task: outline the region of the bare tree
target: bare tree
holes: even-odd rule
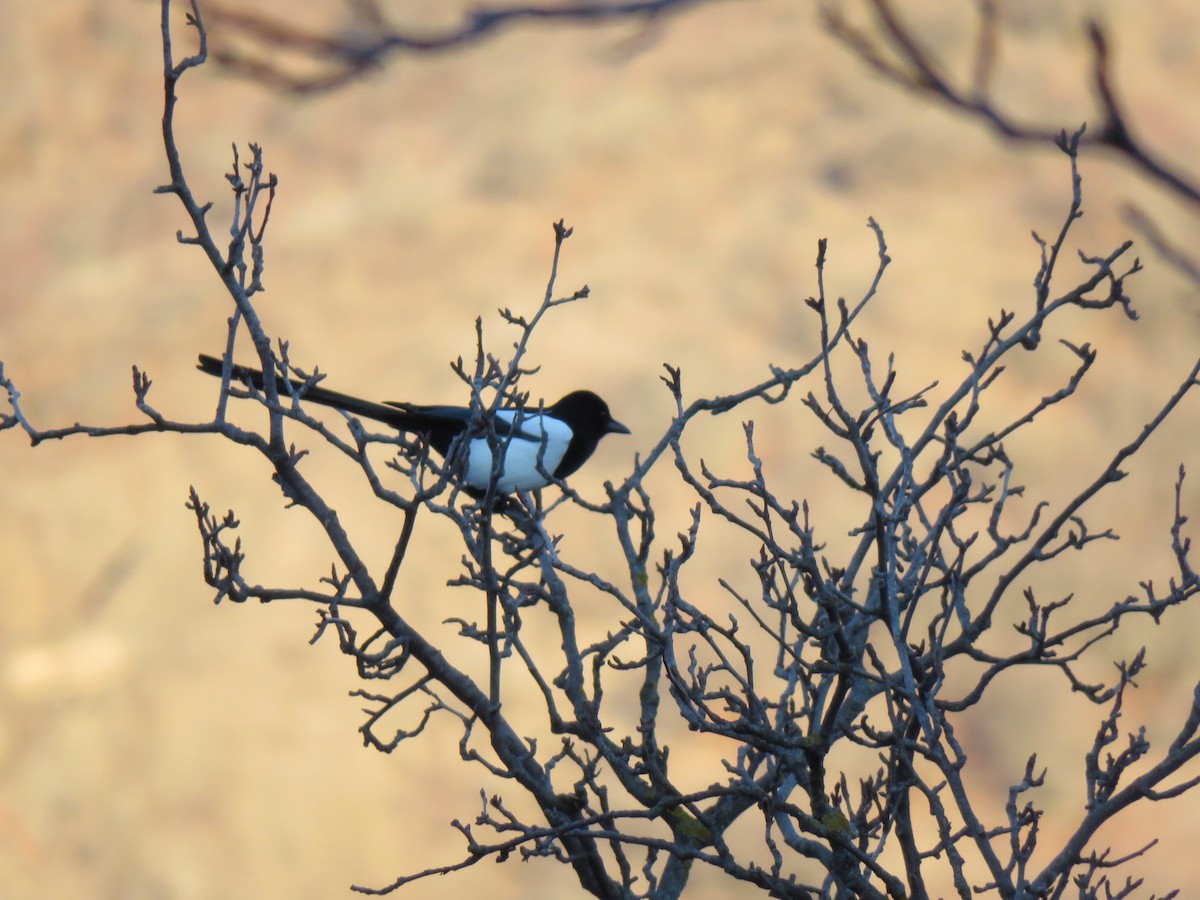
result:
[[[170,419],[150,405],[150,378],[134,368],[135,403],[145,420],[115,426],[38,429],[24,414],[16,384],[0,369],[11,402],[0,429],[22,430],[34,444],[86,434],[217,434],[264,459],[287,500],[319,523],[336,563],[317,587],[264,587],[249,579],[235,514],[217,515],[193,489],[188,501],[201,535],[205,578],[219,601],[298,599],[316,604],[319,637],[333,635],[365,683],[364,741],[384,752],[433,736],[426,726],[438,718],[458,724],[458,757],[501,791],[485,794],[473,822],[454,822],[466,846],[459,862],[404,874],[388,885],[355,889],[373,895],[490,859],[547,858],[571,867],[584,891],[601,898],[678,898],[701,867],[785,897],[925,898],[938,883],[962,897],[1134,897],[1142,879],[1125,873],[1154,845],[1108,848],[1097,832],[1132,805],[1179,797],[1200,783],[1200,681],[1170,743],[1153,748],[1142,730],[1122,731],[1121,715],[1147,653],[1119,662],[1112,682],[1098,683],[1083,674],[1103,639],[1137,618],[1159,621],[1199,592],[1181,496],[1184,468],[1175,476],[1176,503],[1162,522],[1176,570],[1165,586],[1145,579],[1138,593],[1084,606],[1070,595],[1045,598],[1029,585],[1038,569],[1094,554],[1119,535],[1087,524],[1088,504],[1125,476],[1125,468],[1200,381],[1200,360],[1067,501],[1028,501],[1005,442],[1074,396],[1096,359],[1095,349],[1059,336],[1066,312],[1136,318],[1126,282],[1141,269],[1127,242],[1100,256],[1079,255],[1088,274],[1076,283],[1061,284],[1060,265],[1083,204],[1078,158],[1084,131],[1056,138],[1072,172],[1068,212],[1053,239],[1041,240],[1032,298],[987,320],[957,382],[907,390],[892,361],[857,336],[890,263],[883,232],[872,220],[879,255],[870,289],[853,302],[825,295],[826,242],[817,246],[815,290],[806,305],[821,339],[818,353],[793,367],[769,366],[762,380],[713,398],[686,399],[682,372],[668,367],[663,379],[676,413],[628,475],[595,503],[561,482],[545,494],[476,497],[457,487],[455,453],[439,464],[420,440],[372,433],[350,418],[347,434],[313,418],[298,401],[322,376],[293,365],[286,342],[272,340],[254,309],[265,262],[265,237],[276,185],[257,146],[233,158],[231,240],[218,239],[184,172],[173,124],[179,82],[206,61],[207,39],[196,0],[187,16],[198,50],[177,56],[169,0],[163,0],[164,143],[170,178],[158,191],[181,202],[193,230],[177,239],[204,252],[233,303],[216,414],[196,422]],[[1019,669],[1064,682],[1096,706],[1096,732],[1081,762],[1087,804],[1047,837],[1037,793],[1048,777],[1032,755],[997,817],[970,777],[975,764],[956,727],[1008,672]],[[684,439],[702,417],[751,413],[758,403],[794,405],[824,436],[809,451],[841,488],[858,522],[843,539],[814,519],[807,502],[774,486],[747,420],[744,467],[737,473],[716,472],[685,449]],[[506,357],[489,352],[479,326],[477,358],[455,367],[477,413],[476,433],[499,442],[491,413],[502,403],[523,402],[531,337],[546,315],[565,314],[588,290],[558,294],[556,268],[570,229],[558,222],[546,294],[532,316],[502,311],[517,338]],[[452,636],[415,625],[396,598],[417,517],[450,521],[462,542],[445,562],[449,581],[478,595],[479,620],[460,618]],[[310,442],[332,446],[404,520],[386,570],[374,572],[302,464]],[[993,390],[1015,355],[1066,351],[1073,370],[1023,413],[997,421]],[[646,476],[671,466],[694,497],[683,532],[663,540]],[[612,540],[622,565],[602,572],[574,563],[555,530],[571,510],[582,512],[588,541]],[[689,577],[708,542],[747,538],[756,549],[747,571],[708,584]],[[671,751],[688,732],[710,735],[725,748],[718,769],[704,775],[672,769]],[[228,363],[243,333],[267,373],[261,389],[233,386]],[[230,398],[259,403],[269,418],[262,432],[236,426],[226,415]],[[605,611],[604,635],[588,636],[574,614],[581,595]],[[466,647],[489,659],[487,678],[475,678],[452,661]],[[533,618],[552,623],[555,646],[526,637]],[[541,698],[534,717],[507,701],[520,690]]]

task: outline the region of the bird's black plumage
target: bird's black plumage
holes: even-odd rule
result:
[[[629,434],[629,429],[611,417],[607,404],[592,391],[580,390],[568,394],[551,406],[521,410],[505,409],[496,412],[494,426],[504,454],[503,466],[496,480],[496,491],[501,494],[540,488],[550,483],[544,472],[559,480],[572,474],[590,457],[606,433]],[[450,452],[453,441],[469,427],[472,413],[468,408],[391,402],[376,403],[292,379],[290,383],[302,400],[329,406],[358,417],[372,419],[404,432],[421,434],[443,458]],[[487,490],[492,474],[492,455],[485,438],[474,438],[467,448],[463,485],[477,494]],[[230,380],[265,389],[262,371],[234,364]],[[223,360],[200,354],[198,368],[211,375],[222,377]],[[276,389],[285,396],[288,390],[282,378],[276,377]]]

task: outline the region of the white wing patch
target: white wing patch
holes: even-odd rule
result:
[[[520,434],[509,436],[498,436],[503,458],[503,466],[496,482],[496,492],[506,494],[519,490],[532,490],[544,487],[552,482],[543,473],[553,473],[563,458],[573,434],[570,428],[562,421],[549,416],[526,414],[519,421]],[[491,477],[492,455],[485,438],[477,438],[470,443],[465,482],[475,488],[486,490]],[[500,420],[511,422],[516,414],[512,411],[502,411],[496,414]]]

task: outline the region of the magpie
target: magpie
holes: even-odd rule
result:
[[[495,430],[504,461],[495,483],[496,494],[544,488],[554,479],[565,479],[586,462],[606,434],[630,434],[629,428],[612,418],[608,406],[597,394],[587,390],[576,390],[544,409],[499,409],[495,415]],[[378,404],[290,378],[290,382],[300,399],[336,408],[348,414],[381,422],[399,431],[422,435],[444,459],[450,452],[454,440],[469,427],[473,415],[467,407],[420,405],[391,401]],[[494,461],[485,436],[472,438],[466,452],[466,466],[460,482],[471,494],[481,496],[488,489]],[[262,371],[234,364],[230,380],[265,389]],[[222,377],[223,361],[202,353],[197,367],[207,374]],[[288,395],[284,380],[276,375],[276,387],[281,396]]]

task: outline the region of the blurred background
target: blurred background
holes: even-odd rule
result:
[[[909,389],[962,377],[961,351],[982,344],[987,317],[1030,306],[1038,253],[1029,231],[1056,235],[1070,200],[1067,160],[1049,145],[1004,144],[976,123],[887,84],[826,32],[811,4],[763,0],[702,4],[660,19],[587,26],[520,25],[448,53],[398,56],[341,89],[296,97],[211,63],[183,79],[176,122],[185,169],[217,228],[228,220],[231,145],[258,141],[281,184],[267,238],[266,288],[258,307],[272,333],[290,340],[293,362],[330,372],[330,386],[374,398],[457,403],[462,395],[448,362],[473,353],[476,316],[497,353],[514,339],[494,311],[532,312],[545,290],[557,218],[572,226],[557,293],[589,285],[592,298],[551,315],[530,350],[541,371],[525,386],[550,400],[577,386],[600,391],[634,436],[610,439],[572,483],[591,497],[657,440],[673,411],[660,366],[679,365],[688,398],[738,390],[813,354],[817,336],[802,299],[814,293],[816,241],[829,238],[829,295],[861,296],[877,266],[869,215],[884,228],[893,262],[861,329],[881,359],[890,350]],[[460,856],[463,844],[448,822],[477,814],[482,772],[446,761],[450,730],[385,756],[363,748],[354,668],[328,639],[310,647],[314,608],[213,606],[200,573],[201,552],[186,490],[242,517],[252,582],[311,586],[332,562],[317,528],[284,506],[259,458],[218,441],[159,436],[50,443],[34,449],[16,430],[0,435],[0,897],[330,898]],[[155,380],[150,399],[169,418],[200,421],[213,413],[218,384],[194,371],[196,352],[220,352],[232,305],[198,251],[174,240],[186,223],[177,200],[151,193],[167,177],[160,135],[162,72],[157,3],[6,4],[0,11],[0,356],[36,426],[137,421],[129,377],[135,363]],[[1053,341],[1091,342],[1101,356],[1080,395],[1011,448],[1033,498],[1061,499],[1077,492],[1150,417],[1192,364],[1200,331],[1196,285],[1139,243],[1146,270],[1129,284],[1142,319],[1132,324],[1117,311],[1065,319],[1043,351],[1020,360],[994,392],[1018,412],[1059,387],[1075,359]],[[1021,120],[1069,130],[1094,117],[1084,20],[1099,15],[1112,39],[1116,83],[1137,134],[1174,166],[1200,159],[1200,8],[1186,0],[1128,3],[1005,1],[996,95]],[[989,705],[963,721],[963,736],[998,812],[1032,752],[1047,766],[1047,848],[1080,817],[1080,759],[1100,716],[1050,676],[1012,677]],[[1176,468],[1198,463],[1194,401],[1156,437],[1091,522],[1120,531],[1123,541],[1062,563],[1041,588],[1098,611],[1172,569],[1168,545]],[[1102,644],[1093,673],[1110,680],[1112,663],[1149,644],[1151,665],[1122,723],[1168,743],[1200,677],[1194,609]],[[1197,210],[1105,153],[1083,158],[1085,212],[1070,246],[1102,255],[1133,234],[1121,208],[1134,201],[1180,246],[1196,248]],[[1145,864],[1153,891],[1199,883],[1200,794],[1131,811],[1107,838],[1120,854],[1161,839]],[[844,494],[807,456],[827,439],[798,405],[762,412],[757,445],[781,489],[839,517]],[[515,897],[580,895],[565,867],[512,863],[412,885],[404,897]],[[310,469],[371,559],[385,565],[400,522],[370,499],[344,466],[316,455]],[[405,605],[434,623],[475,609],[446,586],[459,552],[418,533],[423,566],[405,567]],[[913,0],[900,7],[955,72],[969,71],[973,6]],[[695,451],[720,472],[745,473],[742,428],[733,420],[706,426]],[[396,24],[429,29],[458,21],[460,4],[393,3]],[[745,547],[713,545],[695,584],[748,576]],[[691,499],[666,472],[655,488],[664,539],[684,524]],[[690,897],[756,896],[722,875],[696,869]],[[350,28],[346,7],[323,0],[297,26]],[[1185,482],[1184,510],[1200,509],[1200,491]],[[568,538],[586,557],[593,539]],[[282,1],[258,10],[293,15]],[[698,769],[697,785],[722,777]]]

